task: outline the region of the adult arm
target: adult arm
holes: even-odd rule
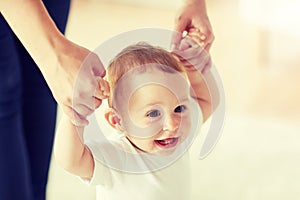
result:
[[[174,48],[177,48],[182,38],[182,33],[185,31],[189,32],[191,28],[199,30],[199,37],[201,38],[201,42],[203,47],[206,51],[209,51],[213,41],[214,41],[214,36],[211,24],[209,18],[207,14],[206,4],[205,0],[185,0],[183,5],[179,11],[175,20],[175,25],[174,29],[176,32],[173,37],[173,44]]]
[[[84,125],[88,123],[86,117],[93,112],[95,108],[99,106],[101,102],[98,96],[99,91],[97,80],[98,76],[104,76],[105,71],[103,66],[98,57],[87,49],[77,45],[68,40],[62,35],[49,15],[41,0],[17,0],[13,1],[7,0],[3,0],[0,4],[0,11],[12,29],[38,66],[51,90],[55,99],[72,121],[78,125]],[[80,70],[83,65],[85,70]],[[81,75],[77,77],[79,70]]]

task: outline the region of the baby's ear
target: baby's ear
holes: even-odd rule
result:
[[[117,113],[116,113],[114,109],[110,108],[108,108],[105,112],[104,116],[107,121],[111,126],[112,127],[117,130],[122,132],[124,130],[121,127],[120,122],[121,120]]]

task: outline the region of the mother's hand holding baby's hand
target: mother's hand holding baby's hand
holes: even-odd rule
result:
[[[84,126],[88,124],[87,117],[94,112],[94,110],[100,106],[103,98],[105,98],[107,94],[107,89],[102,89],[107,87],[108,85],[102,84],[105,73],[105,69],[98,56],[94,53],[65,39],[59,43],[61,48],[56,49],[58,57],[56,63],[53,67],[49,67],[42,71],[47,82],[56,100],[63,111],[69,118],[72,123],[77,126]],[[99,85],[99,79],[101,80],[100,83]]]
[[[202,47],[203,45],[202,41],[199,34],[198,34],[197,30],[193,29],[190,29],[190,31],[180,42],[179,46],[171,52],[180,60],[180,61],[185,67],[186,71],[197,70],[203,74],[207,72],[210,68],[212,63],[211,58],[208,52]]]
[[[205,0],[187,0],[183,1],[185,2],[182,7],[179,11],[176,18],[174,30],[175,30],[172,41],[174,47],[178,47],[181,41],[183,31],[191,32],[191,29],[196,29],[200,39],[202,43],[202,47],[207,51],[209,51],[212,44],[214,40],[214,36],[211,24],[209,19],[207,15],[206,7],[206,3]]]

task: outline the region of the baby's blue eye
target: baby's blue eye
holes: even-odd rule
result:
[[[183,105],[179,105],[181,106],[177,106],[174,110],[175,113],[179,113],[182,112],[187,109],[187,107]]]
[[[156,110],[153,110],[149,112],[145,115],[148,117],[152,117],[151,118],[157,117],[161,115],[160,111]]]

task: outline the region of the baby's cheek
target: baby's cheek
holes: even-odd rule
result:
[[[142,139],[144,140],[140,140],[139,145],[140,143],[140,148],[145,151],[147,152],[151,152],[155,151],[156,147],[156,146],[153,139]]]
[[[189,117],[183,117],[181,120],[180,126],[180,130],[186,132],[188,132],[191,128],[191,118]]]
[[[192,136],[189,134],[191,134],[190,132],[191,130],[191,122],[190,118],[185,118],[187,119],[183,119],[179,130],[181,134],[181,137],[182,141],[185,141],[186,138],[190,136],[188,135]]]

